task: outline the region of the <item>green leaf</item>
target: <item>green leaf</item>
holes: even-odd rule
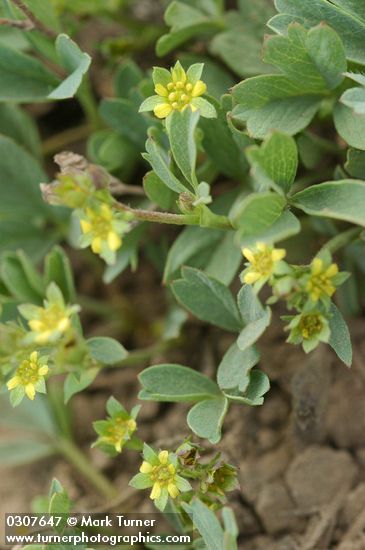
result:
[[[190,368],[175,364],[162,364],[146,368],[138,377],[143,388],[138,398],[145,400],[176,402],[196,402],[222,395],[215,382],[198,372]]]
[[[270,382],[268,376],[263,372],[257,369],[253,369],[250,374],[250,382],[244,394],[235,393],[227,392],[225,394],[228,398],[232,400],[241,402],[251,406],[259,406],[263,404],[264,400],[263,395],[269,391],[270,387]]]
[[[297,23],[292,23],[287,30],[287,36],[277,36],[269,37],[265,44],[264,53],[264,60],[278,67],[289,77],[292,82],[302,86],[303,91],[310,93],[318,93],[337,87],[343,80],[347,66],[344,48],[339,37],[334,30],[324,24],[319,25],[307,31],[303,26]]]
[[[249,372],[259,362],[259,355],[256,349],[253,347],[248,348],[244,351],[240,350],[235,342],[228,350],[224,356],[218,368],[217,377],[218,386],[223,390],[238,388],[239,392],[244,392],[248,387],[250,380]]]
[[[122,181],[129,181],[139,159],[139,153],[134,144],[114,130],[106,129],[92,133],[88,140],[87,147],[87,156],[93,162],[102,166],[109,172],[116,172]]]
[[[266,21],[274,14],[274,9],[272,3],[265,0],[257,0],[250,2],[243,0],[238,2],[239,12],[235,11],[228,11],[225,15],[225,21],[227,30],[216,35],[211,42],[210,49],[211,53],[220,57],[234,72],[243,77],[251,76],[268,72],[272,72],[272,67],[266,64],[262,60],[262,42],[266,29]],[[245,52],[244,57],[241,52]]]
[[[247,233],[244,229],[241,231],[239,230],[236,235],[236,239],[240,246],[241,247],[254,247],[257,242],[263,242],[268,244],[272,244],[297,234],[300,232],[301,226],[297,217],[288,210],[284,210],[282,214],[276,219],[272,225],[267,228],[261,228],[253,233]]]
[[[350,108],[338,102],[335,107],[333,115],[336,128],[337,131],[344,140],[351,146],[365,151],[365,114],[357,114]]]
[[[195,137],[195,132],[200,116],[198,111],[194,112],[189,108],[181,112],[177,111],[173,111],[166,121],[166,128],[168,133],[172,154],[177,165],[188,182],[194,187],[197,185],[195,171],[197,152]]]
[[[173,191],[179,193],[189,191],[176,177],[171,171],[169,165],[169,161],[165,152],[156,142],[153,138],[149,138],[146,143],[146,151],[148,151],[141,156],[151,165],[154,171],[164,184]]]
[[[233,225],[239,229],[242,235],[256,234],[264,231],[271,227],[276,220],[280,217],[286,204],[286,200],[282,195],[275,193],[268,192],[266,193],[251,193],[233,207],[229,216]]]
[[[1,278],[7,288],[14,298],[20,301],[41,304],[45,289],[40,276],[27,256],[21,251],[4,253],[1,259],[1,265],[0,270]]]
[[[140,99],[136,102],[126,99],[121,98],[119,99],[106,99],[101,101],[100,106],[100,115],[104,121],[108,124],[137,147],[139,151],[143,150],[144,145],[148,128],[151,124],[148,118],[142,114],[138,113]]]
[[[31,439],[22,438],[18,441],[8,441],[0,444],[0,463],[2,467],[10,466],[13,467],[31,463],[45,458],[55,453],[54,447],[49,443],[38,441]]]
[[[296,194],[292,198],[293,205],[311,215],[339,219],[363,226],[365,226],[365,186],[363,182],[348,179],[332,182],[327,182],[312,186]]]
[[[184,3],[183,2],[173,1],[168,7],[165,13],[165,21],[167,25],[171,27],[170,33],[162,36],[158,41],[156,47],[157,56],[164,56],[171,51],[194,36],[213,31],[220,28],[221,23],[219,19],[215,18],[201,10]]]
[[[100,369],[98,367],[94,367],[86,370],[81,370],[77,373],[69,373],[65,381],[64,386],[64,401],[66,405],[68,403],[72,396],[82,391],[86,388],[93,382],[97,375]]]
[[[240,249],[234,244],[234,233],[221,230],[196,227],[192,226],[184,229],[175,240],[169,251],[165,265],[164,276],[164,282],[167,283],[176,278],[181,276],[181,268],[185,265],[194,267],[203,268],[205,272],[226,285],[230,284],[239,266],[241,259]]]
[[[331,304],[330,312],[331,316],[329,323],[329,327],[331,332],[329,342],[328,342],[340,359],[340,360],[344,362],[346,366],[350,367],[352,363],[352,346],[349,331],[346,323],[341,313],[333,302]]]
[[[307,0],[303,3],[296,0],[276,0],[276,7],[279,12],[286,15],[291,16],[291,20],[300,20],[308,27],[312,27],[326,21],[339,35],[344,45],[347,58],[352,61],[365,65],[365,55],[363,45],[363,37],[365,30],[365,20],[361,3],[353,0],[337,0],[335,3],[328,0]]]
[[[186,513],[190,515],[194,525],[201,535],[202,536],[206,546],[210,550],[222,550],[224,548],[224,533],[215,513],[205,504],[198,499],[193,499],[189,504],[185,503],[181,503]]]
[[[26,150],[37,158],[41,157],[40,152],[41,148],[39,132],[35,123],[29,114],[16,105],[2,103],[4,104],[0,104],[0,134],[2,134],[13,139],[17,144],[23,146]]]
[[[231,107],[226,108],[224,104],[220,105],[218,101],[214,101],[214,105],[218,117],[209,119],[205,118],[201,118],[199,125],[202,129],[204,133],[202,144],[206,152],[213,163],[224,175],[240,180],[247,174],[248,164],[244,153],[242,144],[238,145],[233,136],[227,122],[227,112]],[[247,137],[246,145],[250,144],[249,138]]]
[[[60,289],[66,302],[74,302],[76,298],[76,294],[75,289],[71,264],[66,254],[62,248],[56,245],[47,255],[45,259],[44,276],[45,284],[46,288],[51,282],[55,282]]]
[[[347,160],[345,166],[346,171],[353,177],[365,180],[365,152],[360,150],[352,149],[348,149],[347,154]]]
[[[238,307],[245,326],[241,331],[238,338],[237,343],[239,349],[244,351],[251,347],[260,337],[270,323],[271,319],[271,311],[269,307],[264,308],[257,297],[250,285],[244,285],[241,289],[237,297]]]
[[[144,176],[143,181],[143,185],[145,192],[147,196],[152,202],[157,204],[165,210],[169,210],[174,207],[178,199],[178,195],[165,185],[161,179],[152,170]]]
[[[193,406],[189,412],[187,418],[187,422],[191,430],[199,437],[208,439],[213,445],[219,442],[221,438],[221,430],[224,419],[228,409],[228,400],[224,397],[220,397],[218,398],[201,401]]]
[[[232,93],[237,105],[233,111],[232,116],[239,121],[246,122],[249,135],[255,138],[263,139],[269,132],[276,130],[284,132],[290,135],[294,135],[304,129],[311,121],[319,107],[322,97],[318,94],[306,94],[305,88],[284,75],[264,75],[248,79],[232,88]]]
[[[65,99],[73,97],[82,83],[82,79],[88,70],[91,63],[91,57],[86,53],[81,51],[77,44],[71,40],[66,34],[60,34],[56,40],[56,51],[62,66],[70,74],[58,87],[49,94],[49,99]]]
[[[358,114],[365,115],[365,88],[355,87],[345,91],[343,95],[341,96],[340,101],[346,106],[351,108],[353,112]]]
[[[286,194],[290,189],[295,179],[298,166],[298,150],[294,139],[286,134],[274,132],[265,139],[261,146],[253,146],[246,149],[246,154],[256,177],[259,179],[268,180],[269,185],[274,183],[276,190],[280,189]]]
[[[94,337],[87,340],[86,343],[90,354],[93,359],[103,364],[110,365],[117,363],[121,361],[127,357],[128,353],[122,345],[116,340],[112,338],[108,337]]]
[[[182,269],[183,279],[174,281],[171,286],[174,294],[179,303],[185,307],[199,319],[216,325],[229,331],[236,332],[240,327],[240,320],[238,311],[232,295],[228,287],[199,270],[192,268],[186,267]]]
[[[0,96],[0,101],[21,102],[29,102],[44,101],[58,84],[58,79],[37,59],[7,46],[0,42],[0,79],[1,83]]]

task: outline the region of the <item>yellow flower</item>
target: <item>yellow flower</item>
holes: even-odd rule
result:
[[[242,275],[244,284],[253,284],[257,282],[265,282],[274,274],[277,264],[285,257],[286,253],[285,249],[276,249],[260,242],[256,244],[255,249],[247,248],[243,248],[242,252],[249,262],[247,269],[245,269]]]
[[[334,262],[327,267],[321,258],[314,258],[311,264],[311,271],[309,279],[306,284],[306,288],[312,301],[316,302],[323,296],[331,297],[337,289],[333,283],[333,278],[339,273],[338,267]]]
[[[87,208],[82,214],[80,221],[81,228],[83,235],[80,242],[81,247],[91,246],[92,251],[104,258],[106,262],[111,264],[115,262],[115,252],[122,246],[122,239],[120,235],[129,230],[129,224],[114,213],[112,209],[107,204],[103,204],[96,209]]]
[[[48,373],[49,369],[46,363],[46,358],[41,358],[36,350],[30,354],[29,359],[23,360],[17,369],[14,376],[7,382],[7,387],[10,392],[18,388],[16,401],[18,402],[12,404],[18,404],[24,396],[25,393],[29,399],[34,400],[36,392],[37,391],[45,394],[44,376]]]
[[[165,118],[174,111],[184,112],[188,106],[193,112],[200,109],[200,114],[204,117],[211,118],[216,116],[216,111],[212,104],[205,99],[201,97],[207,90],[206,84],[200,79],[203,69],[203,64],[193,64],[186,72],[178,61],[170,71],[159,67],[155,67],[153,73],[153,77],[156,95],[150,97],[145,100],[140,107],[140,112],[144,112],[153,110],[155,115],[161,119]]]
[[[42,344],[55,341],[68,331],[71,325],[71,316],[79,310],[78,305],[66,306],[61,292],[55,284],[51,283],[47,289],[46,294],[47,299],[44,302],[44,307],[32,305],[23,305],[19,306],[20,313],[28,320],[28,324],[31,331],[27,336],[27,340]]]
[[[104,428],[107,434],[102,436],[98,439],[98,443],[104,443],[108,445],[112,445],[119,454],[122,450],[122,447],[135,431],[137,426],[135,419],[124,420],[121,416],[117,417],[117,418],[107,421],[109,425]]]
[[[86,218],[80,220],[81,227],[83,234],[91,234],[92,236],[91,247],[94,253],[101,254],[103,242],[105,243],[109,249],[115,251],[121,246],[122,242],[120,237],[114,230],[112,225],[113,219],[113,213],[109,206],[103,204],[97,212],[89,208],[85,211]]]
[[[144,474],[148,474],[153,484],[152,490],[150,496],[152,500],[158,499],[161,495],[163,489],[166,488],[171,498],[176,498],[180,492],[176,484],[176,468],[169,460],[169,455],[168,451],[161,451],[158,455],[158,459],[159,463],[154,465],[147,461],[143,461],[139,471]]]

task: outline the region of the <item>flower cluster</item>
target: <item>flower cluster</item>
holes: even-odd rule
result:
[[[66,306],[62,293],[55,283],[51,283],[46,290],[46,298],[42,307],[31,304],[26,304],[19,306],[19,310],[23,317],[28,320],[28,324],[30,329],[25,338],[25,343],[30,343],[34,342],[40,344],[52,343],[56,341],[66,334],[70,330],[71,324],[71,318],[73,314],[79,312],[79,305]]]
[[[288,343],[301,344],[305,352],[310,352],[321,342],[328,342],[330,337],[331,299],[336,290],[347,278],[348,274],[344,272],[340,273],[337,265],[333,263],[329,251],[323,251],[313,259],[309,266],[297,266],[291,265],[284,261],[286,254],[285,249],[277,249],[263,243],[257,243],[254,248],[244,248],[242,252],[248,261],[240,277],[243,283],[252,285],[257,293],[266,282],[271,286],[274,295],[268,300],[271,304],[280,298],[285,300],[289,309],[295,309],[297,314],[282,318],[290,322],[285,329],[289,331]]]
[[[150,447],[144,443],[143,452],[144,460],[140,468],[140,473],[134,476],[130,482],[130,485],[139,489],[152,488],[150,498],[154,501],[157,508],[161,510],[165,509],[169,496],[173,499],[176,499],[180,493],[190,491],[192,488],[188,481],[179,475],[179,468],[176,454],[163,450],[157,453]]]
[[[42,357],[37,351],[33,351],[28,358],[23,359],[17,369],[14,375],[7,383],[7,387],[10,392],[10,400],[13,406],[19,405],[25,395],[31,400],[34,400],[36,392],[42,393],[46,393],[45,382],[45,377],[49,370],[47,363],[48,358],[44,356]]]
[[[106,408],[109,415],[107,419],[94,422],[93,426],[99,437],[93,445],[93,447],[98,447],[106,453],[112,456],[121,452],[123,448],[132,438],[137,428],[136,419],[140,406],[134,407],[129,414],[126,410],[115,398],[112,397],[108,400]]]
[[[155,116],[161,119],[168,117],[174,111],[183,112],[188,107],[193,111],[200,110],[201,115],[208,118],[215,117],[216,115],[214,107],[205,99],[201,97],[207,90],[206,84],[200,79],[203,69],[204,64],[193,64],[186,73],[179,61],[178,61],[170,71],[159,67],[155,67],[152,75],[154,83],[156,95],[150,97],[145,100],[140,107],[140,112],[145,112],[153,110]]]

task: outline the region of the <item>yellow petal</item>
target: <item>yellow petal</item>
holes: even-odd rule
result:
[[[245,274],[244,278],[244,282],[247,284],[252,284],[256,282],[261,278],[261,274],[257,272],[249,272]]]
[[[174,474],[176,470],[174,465],[170,463],[168,466],[168,471],[172,474]]]
[[[202,81],[200,80],[198,81],[197,81],[193,88],[191,93],[192,97],[197,97],[202,95],[206,92],[207,88],[206,84]]]
[[[69,326],[70,322],[69,318],[65,317],[59,321],[57,325],[57,329],[62,332],[64,332]]]
[[[30,361],[36,363],[37,363],[38,359],[38,353],[39,352],[35,351],[30,354]]]
[[[192,103],[190,103],[190,107],[193,112],[196,112],[197,111],[197,107]],[[188,106],[184,106],[182,110],[186,110],[184,109]]]
[[[273,249],[271,255],[273,262],[276,262],[282,260],[286,255],[286,251],[283,249]]]
[[[154,108],[154,112],[155,116],[162,119],[162,118],[166,118],[171,112],[172,111],[172,107],[171,105],[167,103],[164,103],[159,105]]]
[[[179,490],[175,484],[171,483],[169,483],[167,487],[170,497],[174,499],[175,498],[179,495]]]
[[[150,494],[150,498],[153,500],[157,499],[160,497],[161,493],[161,487],[159,482],[155,482],[153,486],[152,490]]]
[[[110,220],[113,218],[113,214],[112,211],[108,205],[104,204],[101,207],[101,214],[103,218],[104,219],[109,221]]]
[[[7,383],[7,386],[8,390],[11,390],[15,388],[21,384],[21,380],[20,379],[18,376],[14,376],[14,377],[10,379]]]
[[[318,258],[314,258],[312,262],[311,267],[312,274],[316,275],[322,272],[323,268],[323,263],[322,259]]]
[[[114,251],[118,249],[121,245],[122,243],[121,239],[118,234],[113,231],[110,231],[108,234],[107,240],[110,250]]]
[[[120,439],[119,442],[118,440],[115,444],[115,447],[116,451],[120,453],[122,450],[122,443]]]
[[[263,242],[258,242],[257,244],[256,242],[256,247],[258,251],[263,252],[267,250],[268,248],[268,246]]]
[[[253,253],[251,249],[247,248],[243,248],[242,251],[243,256],[251,263],[253,263],[255,259],[254,253]]]
[[[325,273],[326,276],[330,278],[334,277],[338,272],[339,271],[338,268],[337,264],[333,263],[328,268]]]
[[[89,232],[92,230],[92,226],[90,222],[86,220],[82,219],[80,221],[81,229],[84,234]]]
[[[163,97],[167,97],[169,93],[167,89],[161,84],[156,84],[155,89],[156,94]]]
[[[25,392],[28,397],[30,400],[34,400],[35,396],[35,389],[34,385],[30,383],[25,386]]]
[[[42,344],[47,342],[50,337],[52,333],[51,329],[46,331],[44,331],[37,335],[35,339],[36,342]]]
[[[161,464],[167,464],[168,460],[168,454],[169,454],[167,450],[163,450],[165,451],[161,451],[158,455],[159,460]]]
[[[43,329],[43,324],[41,321],[37,320],[33,319],[35,320],[30,320],[28,323],[31,330],[37,332]]]
[[[45,365],[41,367],[40,367],[38,371],[38,375],[40,376],[44,376],[48,373],[49,369],[50,368],[46,365]]]
[[[91,247],[93,252],[97,254],[99,254],[101,251],[101,246],[102,242],[100,237],[96,237],[92,240]]]
[[[153,468],[153,467],[149,462],[145,461],[143,461],[139,471],[142,473],[146,474],[151,472]]]

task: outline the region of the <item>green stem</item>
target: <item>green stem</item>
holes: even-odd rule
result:
[[[57,449],[98,491],[102,495],[107,499],[114,499],[118,494],[118,492],[111,482],[98,470],[93,465],[85,454],[70,440],[63,438],[59,438],[57,441]]]
[[[119,210],[130,213],[136,220],[175,225],[195,225],[200,226],[200,216],[196,214],[177,214],[153,211],[138,209],[134,209],[119,202],[114,204],[114,207]],[[203,225],[206,227],[224,229],[233,229],[228,217],[217,215],[211,213],[209,220],[209,225]]]
[[[360,235],[364,230],[363,228],[354,227],[335,236],[326,243],[322,248],[322,250],[328,250],[332,254],[334,253],[348,244],[358,239]]]
[[[100,119],[98,111],[98,106],[93,93],[88,76],[86,75],[76,95],[81,105],[86,117],[89,124],[94,131],[100,129],[103,125]]]
[[[59,152],[69,145],[78,141],[82,141],[89,137],[92,131],[92,126],[88,123],[74,128],[68,129],[48,138],[44,140],[42,149],[45,156],[51,155]]]

